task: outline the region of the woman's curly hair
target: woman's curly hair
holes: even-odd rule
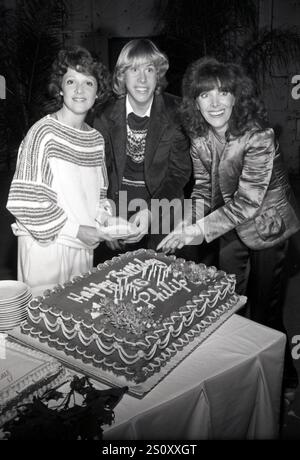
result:
[[[52,66],[52,71],[50,77],[49,87],[48,87],[50,95],[56,99],[57,105],[61,107],[63,102],[63,97],[60,93],[62,88],[62,80],[65,73],[66,73],[69,67],[83,74],[93,76],[97,82],[97,98],[95,104],[96,105],[103,103],[108,99],[111,94],[111,80],[109,72],[105,65],[94,59],[88,50],[80,46],[76,46],[72,48],[60,50],[57,57]]]
[[[257,91],[254,83],[245,73],[243,69],[240,65],[232,63],[222,63],[211,57],[204,57],[192,63],[187,69],[184,75],[182,85],[182,94],[183,96],[180,111],[183,125],[189,136],[193,138],[200,136],[204,136],[208,134],[209,125],[202,115],[197,105],[196,100],[201,93],[217,88],[221,90],[230,92],[235,98],[235,102],[229,122],[229,126],[226,135],[241,136],[248,130],[255,126],[262,128],[267,127],[267,115],[264,105],[257,95]]]
[[[157,47],[150,39],[134,39],[127,43],[122,49],[119,55],[114,71],[112,80],[113,92],[119,97],[126,95],[125,77],[125,73],[127,69],[133,66],[138,66],[147,62],[153,64],[156,70],[157,76],[157,83],[155,93],[158,94],[167,86],[167,82],[165,75],[169,67],[169,62],[167,56],[157,48]]]

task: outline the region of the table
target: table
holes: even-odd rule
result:
[[[141,400],[125,394],[115,409],[115,422],[110,426],[104,427],[104,440],[149,440],[256,439],[276,439],[279,431],[279,422],[284,353],[286,339],[284,334],[256,323],[236,314],[234,314],[146,395]],[[104,384],[92,381],[95,387],[102,389],[107,388]]]
[[[284,353],[286,339],[284,334],[261,325],[235,314],[229,319],[148,394],[140,401],[126,394],[115,409],[115,423],[104,431],[104,440],[159,440],[244,439],[276,439],[278,434]]]

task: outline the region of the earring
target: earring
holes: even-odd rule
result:
[[[59,95],[63,96],[63,92],[61,91],[60,90]]]

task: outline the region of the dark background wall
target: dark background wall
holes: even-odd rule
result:
[[[218,18],[214,17],[214,9],[227,9],[234,4],[243,5],[245,21],[241,23],[242,33],[235,30],[233,40],[239,40],[248,26],[246,18],[250,1],[222,0],[176,0],[56,0],[57,4],[65,5],[65,18],[55,30],[56,40],[63,46],[78,44],[85,46],[94,53],[112,70],[119,51],[127,40],[137,37],[150,37],[168,52],[171,64],[168,74],[170,84],[168,91],[178,93],[180,81],[188,60],[178,60],[178,56],[186,54],[186,39],[174,41],[172,26],[186,29],[185,34],[188,34],[189,22],[192,21],[191,27],[206,28],[209,41],[222,42],[225,36],[217,31],[210,37],[209,30],[213,28]],[[290,173],[296,175],[300,174],[299,152],[300,148],[300,99],[292,98],[292,78],[300,73],[300,48],[297,59],[292,58],[286,61],[271,63],[272,55],[279,53],[284,57],[285,52],[266,40],[262,51],[270,62],[270,66],[266,63],[261,87],[270,116],[270,120],[280,136],[280,142],[286,166]],[[287,30],[300,35],[300,0],[251,0],[256,9],[255,26],[258,36],[268,32],[271,37]],[[0,0],[0,4],[16,10],[24,0]],[[199,46],[195,36],[194,51],[191,56],[196,59],[204,54],[203,47]],[[170,17],[181,2],[185,5],[176,21]],[[25,4],[43,5],[47,0],[27,0]],[[3,165],[5,155],[0,146],[0,171]],[[51,25],[47,24],[47,12],[43,27],[50,30]],[[20,136],[16,131],[15,137],[18,142]],[[197,15],[202,15],[206,16],[203,21]],[[254,34],[253,43],[258,38]],[[202,13],[199,6],[204,5]],[[37,15],[37,22],[42,19]],[[32,55],[37,51],[32,48]],[[166,24],[168,32],[165,36]],[[23,54],[21,48],[18,53]],[[24,53],[31,52],[24,49]],[[233,18],[230,25],[234,24]]]
[[[12,77],[7,79],[7,99],[0,99],[0,132],[2,127],[1,122],[9,120],[9,135],[1,131],[0,160],[1,186],[0,233],[0,266],[6,267],[4,276],[10,276],[15,265],[15,240],[11,235],[10,226],[12,219],[5,207],[8,189],[15,166],[18,146],[30,125],[42,115],[39,111],[41,105],[39,92],[46,90],[46,76],[49,71],[51,57],[46,55],[49,50],[76,44],[80,44],[88,48],[112,70],[119,52],[126,41],[138,37],[150,37],[169,54],[170,67],[167,77],[170,83],[168,91],[180,94],[180,82],[190,57],[184,57],[187,44],[184,40],[177,40],[182,28],[188,40],[195,39],[190,54],[194,59],[203,56],[203,48],[197,43],[199,28],[207,28],[207,40],[214,40],[221,43],[224,38],[216,32],[211,38],[208,31],[213,28],[218,17],[214,17],[214,2],[219,10],[237,3],[233,0],[220,0],[216,1],[172,0],[50,0],[0,0],[0,8],[10,8],[12,12],[17,12],[17,17],[7,16],[10,23],[7,34],[2,40],[4,47],[0,48],[0,52],[6,53],[6,42],[9,53],[14,39],[17,49],[15,60],[11,60]],[[300,39],[298,60],[292,58],[286,62],[276,61],[276,65],[264,70],[261,88],[270,116],[271,125],[276,128],[286,166],[292,178],[297,178],[300,173],[299,153],[300,149],[300,88],[298,98],[291,96],[294,85],[291,80],[300,74]],[[255,10],[255,24],[257,36],[267,33],[283,33],[287,30],[300,34],[300,0],[252,0]],[[22,35],[24,22],[28,20],[28,12],[22,16],[22,4],[32,5],[31,27],[37,31],[37,37],[32,37],[32,42]],[[234,31],[234,39],[241,40],[241,36],[246,33],[247,23],[242,21],[244,29],[242,33]],[[270,49],[266,56],[272,58],[272,54],[278,52],[272,43],[265,42]],[[47,31],[46,44],[41,41],[38,49],[36,45],[43,31]],[[176,17],[176,10],[181,4],[185,4],[180,17]],[[40,60],[35,62],[34,57],[39,50],[42,55]],[[55,5],[54,11],[45,9],[51,2]],[[46,65],[45,74],[37,75],[39,70]],[[238,2],[245,7],[244,15],[248,14],[246,2]],[[201,4],[206,18],[194,17],[201,14]],[[0,75],[5,74],[5,69],[1,70],[1,55],[0,57]],[[37,6],[46,11],[39,15]],[[26,76],[21,75],[28,64]],[[34,98],[34,89],[39,94]],[[172,24],[173,7],[175,14]],[[14,71],[13,65],[20,66]],[[18,97],[22,102],[16,104]],[[189,26],[192,31],[189,37]],[[64,5],[64,9],[56,8]],[[228,46],[232,46],[229,39]]]

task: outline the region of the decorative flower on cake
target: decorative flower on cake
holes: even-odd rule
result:
[[[140,335],[154,326],[153,313],[148,307],[140,304],[135,305],[129,302],[121,302],[117,304],[110,300],[107,304],[101,307],[101,323],[107,326],[110,324],[119,329],[125,330],[136,335]]]

